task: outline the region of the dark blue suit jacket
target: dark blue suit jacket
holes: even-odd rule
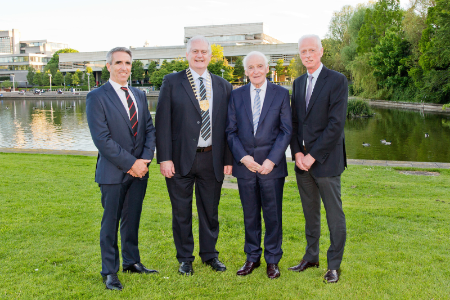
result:
[[[233,168],[233,176],[240,178],[250,178],[256,176],[263,178],[279,178],[288,176],[287,169],[285,151],[291,139],[292,126],[291,121],[291,114],[288,89],[275,85],[268,81],[267,88],[256,134],[254,134],[250,91],[251,83],[232,91],[228,111],[227,127],[226,129],[228,144],[234,157]],[[257,163],[261,164],[267,159],[271,160],[276,165],[270,174],[263,175],[249,171],[240,161],[246,155],[252,156]]]
[[[138,126],[136,139],[133,135],[128,115],[120,99],[111,84],[108,82],[99,88],[92,91],[87,95],[86,104],[86,109],[87,119],[93,141],[99,152],[96,169],[95,181],[100,184],[118,184],[124,182],[132,176],[127,174],[137,159],[143,159],[152,160],[154,155],[155,145],[155,128],[153,127],[152,120],[148,107],[147,99],[145,93],[133,87],[129,87],[134,96],[137,103],[138,111]],[[148,173],[143,177],[148,179]]]
[[[346,166],[346,157],[344,133],[344,127],[346,119],[348,95],[348,83],[346,77],[342,74],[336,71],[330,70],[324,66],[318,77],[307,109],[305,99],[307,74],[304,74],[294,81],[291,105],[292,105],[292,114],[293,130],[292,139],[290,144],[293,161],[295,158],[295,153],[301,152],[305,155],[309,153],[317,161],[311,166],[310,171],[314,176],[321,177],[328,177],[337,176],[341,174]],[[295,171],[299,173],[304,173],[295,165]],[[303,140],[305,142],[306,152],[303,148]]]

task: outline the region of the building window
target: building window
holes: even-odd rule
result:
[[[12,43],[11,42],[11,38],[9,37],[0,37],[0,53],[13,53]]]

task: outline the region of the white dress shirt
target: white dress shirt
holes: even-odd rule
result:
[[[261,89],[259,93],[261,106],[261,110],[262,110],[264,102],[266,92],[267,88],[267,78],[264,82],[264,84],[258,89]],[[252,114],[253,116],[254,99],[255,101],[256,93],[256,87],[252,84],[251,83],[250,91],[251,101]]]
[[[125,93],[126,92],[121,89],[122,85],[113,81],[110,78],[109,81],[112,86],[116,92],[119,97],[119,98],[124,106],[124,107],[130,119],[130,116],[127,99],[126,98]],[[137,119],[138,117],[138,109],[137,103],[131,90],[132,89],[128,89],[129,92],[129,94],[134,103],[134,105],[136,109]],[[127,87],[128,88],[128,84],[127,84],[123,87]]]
[[[321,63],[318,69],[313,73],[312,74],[313,78],[312,81],[312,85],[311,96],[314,89],[315,85],[317,81],[317,79],[323,67],[323,64]],[[307,92],[309,84],[309,80],[307,77],[307,82],[305,92],[305,97]],[[310,76],[309,72],[308,75],[309,76]]]
[[[209,113],[210,123],[211,133],[210,137],[206,140],[205,140],[201,137],[201,133],[199,134],[198,143],[197,147],[207,147],[212,145],[212,126],[213,122],[212,118],[213,104],[213,94],[212,81],[212,77],[211,80],[210,94],[209,103]],[[205,88],[206,90],[206,83],[207,73],[210,72],[206,69],[204,73],[201,76],[197,73],[191,68],[190,67],[191,74],[192,74],[197,91],[200,92],[200,82],[199,77],[202,77]]]

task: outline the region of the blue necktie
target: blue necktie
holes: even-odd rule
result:
[[[255,100],[254,98],[253,113],[253,118],[254,134],[256,134],[257,129],[259,121],[261,110],[261,101],[259,93],[260,93],[261,89],[255,89],[256,93]]]

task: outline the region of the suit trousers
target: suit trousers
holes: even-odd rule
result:
[[[345,215],[342,208],[341,193],[340,176],[328,177],[316,177],[309,172],[303,172],[302,174],[296,173],[297,182],[302,204],[305,221],[305,232],[307,243],[305,254],[303,259],[309,262],[319,262],[319,242],[321,225],[320,220],[321,198],[325,208],[327,221],[330,234],[330,246],[327,253],[328,269],[338,270],[342,260],[346,238],[346,228]]]
[[[282,242],[282,207],[283,189],[286,178],[264,179],[260,178],[255,175],[253,178],[247,179],[238,178],[238,187],[244,214],[245,236],[245,242],[244,251],[246,252],[248,261],[255,262],[259,261],[262,253],[261,242],[261,208],[265,224],[264,251],[264,256],[267,263],[278,263],[282,256],[283,252],[281,248]]]
[[[181,176],[178,169],[172,178],[166,178],[166,182],[172,206],[172,225],[174,241],[177,253],[176,256],[179,262],[183,262],[194,261],[195,256],[193,256],[194,244],[192,229],[192,206],[193,188],[195,183],[196,202],[199,224],[199,246],[200,250],[199,254],[203,262],[211,259],[217,257],[219,252],[215,249],[219,233],[218,209],[223,181],[217,181],[214,172],[212,151],[206,152],[197,152],[190,172],[185,176]]]
[[[102,261],[102,267],[101,276],[118,273],[120,265],[118,245],[118,229],[120,221],[120,230],[123,265],[124,268],[130,265],[140,262],[140,258],[138,246],[138,232],[143,200],[145,196],[148,179],[131,178],[125,182],[120,184],[101,184],[100,189],[102,194],[101,199],[104,210],[103,217],[101,223],[100,238],[100,242]]]

